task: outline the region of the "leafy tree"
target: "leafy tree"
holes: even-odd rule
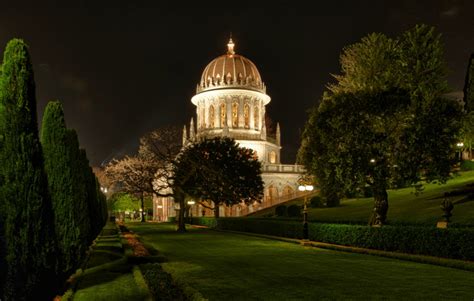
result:
[[[334,84],[328,84],[326,88],[334,94],[352,92],[363,90],[370,91],[386,90],[397,86],[399,80],[394,76],[398,71],[394,62],[399,57],[399,41],[387,37],[383,34],[379,33],[372,33],[367,36],[362,38],[360,42],[345,47],[340,57],[342,75],[333,75],[337,82]]]
[[[171,183],[173,183],[173,177],[172,168],[175,159],[181,148],[181,144],[179,140],[180,134],[180,130],[174,127],[165,127],[148,133],[141,138],[139,150],[137,156],[127,156],[121,159],[114,159],[105,167],[106,174],[112,183],[118,184],[124,192],[135,194],[140,196],[142,212],[146,212],[144,204],[146,196],[155,195],[165,197],[173,197],[176,202],[182,204],[181,208],[185,208],[184,195],[177,185],[171,190]],[[183,212],[183,217],[179,219],[178,231],[185,231],[184,222],[184,210],[180,210],[180,217]],[[143,214],[142,221],[145,221]]]
[[[84,210],[85,195],[83,189],[84,187],[80,172],[77,168],[78,152],[78,147],[77,136],[73,133],[69,133],[67,128],[61,103],[57,101],[47,103],[43,117],[41,139],[45,160],[45,168],[48,178],[49,189],[54,212],[54,217],[56,234],[59,250],[59,260],[58,273],[62,275],[62,279],[66,277],[78,267],[79,261],[83,256],[87,245],[85,239],[86,233],[81,233],[84,226],[80,224],[85,222],[81,216],[87,213]]]
[[[422,24],[417,25],[403,33],[399,40],[398,58],[394,62],[397,72],[392,73],[398,78],[399,85],[397,87],[409,92],[412,100],[430,106],[432,100],[449,91],[448,84],[446,79],[447,69],[444,57],[444,48],[441,39],[441,35],[436,33],[434,27],[432,27]]]
[[[473,111],[474,107],[474,54],[472,54],[470,58],[466,75],[464,90],[464,96],[463,100],[466,113],[463,119],[463,124],[460,136],[463,142],[465,147],[469,150],[469,159],[472,159],[472,150],[474,143],[474,115]]]
[[[219,217],[219,207],[224,204],[229,206],[243,202],[247,204],[250,204],[261,199],[263,195],[263,182],[261,176],[261,163],[255,158],[252,150],[244,148],[240,148],[234,140],[229,138],[215,138],[213,139],[205,139],[187,147],[183,151],[177,158],[174,171],[174,185],[178,186],[187,195],[201,200],[200,204],[214,210],[215,218]],[[213,207],[206,206],[205,201],[212,201]],[[189,168],[191,165],[193,169]]]
[[[128,193],[140,196],[142,212],[144,212],[144,198],[147,193],[153,193],[153,183],[155,180],[155,175],[157,171],[157,168],[153,161],[149,161],[140,156],[127,156],[120,160],[115,160],[111,161],[106,168],[106,171],[109,177],[115,182],[120,183],[123,191]],[[142,214],[142,222],[145,222],[144,216]]]
[[[140,203],[140,200],[134,196],[130,194],[122,192],[118,192],[111,196],[110,200],[111,208],[114,211],[134,211],[139,210],[140,206],[139,201]]]
[[[38,135],[34,74],[27,45],[20,39],[12,39],[5,49],[0,82],[0,215],[3,222],[2,233],[6,259],[6,268],[1,270],[2,278],[3,295],[2,300],[15,300],[52,299],[57,289],[57,280],[55,274],[56,251],[52,205],[48,192],[47,178],[44,169],[43,155]]]
[[[344,49],[341,59],[343,74],[336,77],[337,83],[329,86],[330,92],[325,94],[318,108],[312,110],[304,131],[302,143],[299,153],[299,159],[311,173],[316,176],[321,187],[321,192],[329,201],[329,197],[340,198],[345,192],[365,189],[368,185],[374,194],[374,209],[370,223],[379,225],[385,223],[388,206],[387,189],[403,183],[418,183],[423,180],[444,182],[448,179],[454,160],[454,147],[460,126],[461,111],[458,103],[445,99],[441,96],[447,89],[440,37],[435,35],[433,29],[422,24],[404,33],[395,43],[381,35],[370,35],[359,43]]]
[[[464,88],[464,96],[463,100],[465,105],[465,109],[469,112],[473,111],[474,109],[474,52],[470,57],[467,70]]]
[[[443,56],[443,48],[440,35],[435,33],[434,28],[421,24],[409,29],[399,37],[394,39],[388,37],[381,33],[374,33],[362,38],[360,42],[345,47],[340,55],[341,70],[342,74],[332,76],[336,79],[336,83],[327,84],[328,89],[331,93],[326,95],[342,93],[353,93],[363,91],[372,92],[402,89],[409,92],[413,100],[419,102],[428,101],[448,91],[446,76],[447,70]]]

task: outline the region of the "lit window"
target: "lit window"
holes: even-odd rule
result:
[[[221,127],[225,127],[227,121],[226,116],[226,107],[225,103],[222,103],[220,107],[221,124]]]
[[[212,104],[209,109],[209,126],[210,128],[214,128],[215,126],[214,122],[215,118],[214,106],[213,108]]]
[[[244,124],[245,128],[249,128],[250,126],[250,118],[249,114],[250,112],[250,108],[248,104],[245,104],[244,107]]]
[[[269,154],[269,159],[270,163],[274,164],[275,162],[276,164],[276,153],[273,151],[272,150]]]
[[[238,106],[239,106],[237,102],[234,102],[232,105],[232,123],[233,127],[238,127]]]
[[[254,109],[254,125],[255,129],[259,130],[259,110],[258,106],[255,106]]]

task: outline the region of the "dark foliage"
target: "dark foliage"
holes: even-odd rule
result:
[[[461,162],[461,170],[464,171],[474,170],[474,161],[471,161],[465,160]]]
[[[324,201],[322,197],[318,195],[313,197],[310,200],[310,207],[313,208],[319,208],[324,206]]]
[[[474,111],[474,54],[471,54],[470,59],[469,57],[468,69],[467,69],[465,82],[464,89],[464,98],[463,100],[465,105],[465,109],[469,112]]]
[[[275,215],[281,217],[286,216],[287,214],[287,206],[283,205],[279,205],[275,207]]]
[[[318,107],[312,110],[305,128],[298,160],[304,164],[307,170],[317,178],[322,195],[326,197],[328,206],[337,205],[341,196],[355,194],[369,186],[374,198],[373,213],[369,223],[380,225],[385,223],[388,209],[387,189],[416,183],[436,181],[443,183],[448,180],[455,162],[454,149],[461,126],[462,112],[458,102],[442,97],[447,90],[446,73],[441,40],[432,27],[417,25],[396,39],[390,39],[381,34],[370,34],[358,43],[346,47],[341,55],[342,75],[336,75],[337,84],[331,84]]]
[[[150,263],[148,264],[143,264],[139,266],[142,273],[154,299],[155,300],[171,301],[178,300],[188,300],[183,292],[179,286],[175,284],[170,274],[166,272],[162,269],[161,265],[157,263]]]
[[[194,198],[204,201],[212,201],[215,215],[218,218],[220,205],[232,205],[242,203],[250,204],[256,201],[260,201],[263,195],[263,182],[261,176],[261,163],[255,158],[252,150],[239,147],[235,140],[228,138],[216,138],[212,139],[205,139],[190,145],[183,150],[178,157],[175,163],[173,189],[180,190],[184,193]]]
[[[58,245],[58,272],[63,279],[76,270],[85,253],[86,248],[88,244],[86,238],[89,233],[88,229],[89,225],[88,221],[84,219],[86,204],[83,177],[81,171],[78,167],[78,159],[79,145],[75,133],[67,131],[62,105],[58,101],[48,103],[43,116],[41,139],[45,160],[45,165],[54,213],[55,228]]]
[[[52,299],[56,291],[57,281],[55,274],[56,250],[54,235],[53,213],[52,208],[44,166],[43,157],[38,134],[34,76],[27,45],[22,40],[14,39],[9,42],[5,50],[0,80],[0,220],[5,224],[1,227],[5,250],[2,254],[6,255],[6,268],[0,270],[4,290],[2,300],[41,300]]]
[[[360,225],[331,224],[309,223],[309,236],[310,240],[349,246],[380,250],[433,256],[466,260],[474,260],[474,228],[458,228],[438,229],[434,227],[411,226],[407,225],[401,226],[386,226],[378,228]],[[202,223],[218,229],[256,233],[291,238],[302,238],[303,230],[303,224],[299,222],[251,218],[220,218],[213,221],[203,218],[193,218],[193,223],[198,224]]]
[[[301,215],[301,207],[295,204],[288,206],[287,211],[288,218],[289,217],[300,217]]]

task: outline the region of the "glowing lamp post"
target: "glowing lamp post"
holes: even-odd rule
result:
[[[461,163],[462,159],[462,148],[464,147],[464,143],[463,142],[459,142],[455,145],[458,147],[459,151],[459,160]]]
[[[187,202],[187,203],[189,207],[189,215],[190,223],[192,223],[192,207],[195,203],[195,201],[194,200],[190,200],[188,201]]]
[[[305,195],[304,197],[304,201],[303,220],[303,238],[304,240],[308,240],[308,231],[307,212],[307,195]],[[306,191],[310,192],[315,188],[311,185],[299,185],[298,188],[298,190],[302,192]]]

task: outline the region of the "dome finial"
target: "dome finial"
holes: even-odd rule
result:
[[[230,36],[229,41],[227,45],[228,49],[227,53],[228,55],[232,55],[235,54],[234,47],[235,45],[232,39],[232,33],[230,33]]]

